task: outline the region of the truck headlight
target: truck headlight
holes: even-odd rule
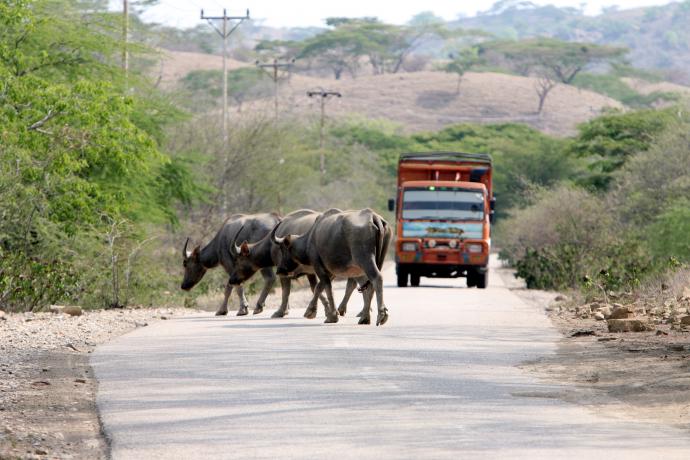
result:
[[[435,248],[437,244],[436,240],[432,239],[428,241],[428,247],[431,248]]]
[[[401,250],[404,251],[409,252],[413,252],[417,251],[417,244],[413,242],[403,242],[401,246]]]
[[[466,248],[469,253],[481,253],[483,249],[483,245],[481,244],[470,244],[466,245]]]
[[[456,240],[450,240],[448,244],[451,249],[454,249],[458,247],[458,241]]]

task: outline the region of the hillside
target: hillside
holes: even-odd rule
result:
[[[629,61],[636,67],[664,71],[683,83],[690,81],[690,30],[687,26],[690,16],[690,1],[673,2],[662,6],[628,9],[607,8],[602,14],[593,17],[585,15],[580,9],[569,7],[560,8],[552,5],[524,7],[524,2],[516,1],[501,1],[501,7],[473,17],[463,18],[449,23],[453,27],[484,30],[502,38],[513,39],[541,36],[553,37],[570,41],[580,41],[623,46],[630,48]]]
[[[536,115],[537,99],[534,79],[497,73],[468,73],[463,80],[460,94],[456,94],[457,77],[446,73],[426,71],[422,72],[363,76],[356,79],[336,80],[293,75],[290,81],[283,83],[280,92],[282,111],[300,115],[314,115],[318,113],[316,102],[306,96],[306,91],[320,87],[342,92],[343,98],[328,101],[328,116],[342,117],[359,116],[375,119],[387,119],[401,125],[406,132],[437,130],[449,124],[465,122],[490,123],[523,122],[544,132],[559,135],[573,134],[578,124],[599,114],[606,108],[623,108],[619,102],[596,93],[565,85],[556,86],[547,100],[544,113],[540,116]],[[172,85],[175,79],[194,69],[219,69],[222,61],[220,57],[190,53],[168,52],[162,67],[166,70],[164,81],[166,86]],[[272,111],[272,99],[244,105],[242,110]],[[245,65],[233,60],[231,67]]]

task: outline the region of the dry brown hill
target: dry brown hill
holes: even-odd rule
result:
[[[363,76],[353,79],[337,80],[295,75],[280,87],[281,112],[299,115],[313,115],[319,112],[316,102],[306,96],[306,91],[320,87],[341,92],[343,96],[328,103],[328,115],[334,117],[362,116],[374,119],[387,119],[400,124],[406,132],[438,130],[450,124],[465,122],[488,123],[522,122],[548,133],[558,135],[571,135],[578,124],[598,115],[607,108],[623,108],[619,102],[600,94],[566,85],[558,85],[547,98],[543,115],[536,115],[537,99],[534,79],[495,73],[467,73],[463,80],[460,93],[456,93],[457,78],[453,75],[441,72],[421,72]],[[162,68],[167,69],[163,82],[167,87],[193,69],[221,68],[221,57],[191,53],[168,52]],[[244,105],[243,111],[272,111],[272,101],[268,100]],[[230,68],[246,65],[233,60]]]

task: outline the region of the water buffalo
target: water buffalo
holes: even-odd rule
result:
[[[331,209],[318,217],[314,224],[307,233],[300,235],[293,234],[281,237],[272,232],[271,237],[275,243],[279,244],[285,253],[277,270],[279,275],[288,273],[298,264],[312,266],[319,280],[309,307],[314,307],[322,290],[326,290],[328,301],[326,323],[338,322],[338,314],[334,306],[331,280],[337,276],[357,279],[364,293],[364,308],[361,314],[359,324],[370,324],[370,306],[373,294],[370,284],[376,293],[378,306],[377,325],[383,325],[389,317],[383,299],[383,279],[380,271],[382,267],[390,241],[392,232],[385,220],[370,209],[355,211],[342,211],[338,209]]]
[[[233,244],[234,269],[230,276],[229,283],[238,285],[250,278],[259,270],[274,267],[281,264],[282,251],[279,246],[272,241],[271,234],[280,237],[292,234],[302,234],[307,232],[313,225],[320,213],[307,209],[302,209],[286,215],[276,226],[270,235],[255,243],[251,243],[246,240],[237,239]],[[291,279],[306,274],[313,292],[317,283],[313,268],[307,265],[294,265],[289,273],[279,275],[282,289],[282,298],[281,305],[272,317],[281,318],[287,315],[289,311],[288,301],[291,288]],[[349,279],[344,297],[338,309],[342,316],[345,313],[349,299],[356,286],[356,281]],[[316,303],[312,308],[305,311],[304,316],[311,319],[316,316]],[[327,300],[321,295],[321,302],[326,306]],[[238,246],[236,241],[244,241]]]
[[[213,239],[203,249],[197,246],[190,252],[187,251],[189,237],[185,243],[183,253],[184,278],[180,288],[184,290],[190,290],[202,279],[207,270],[221,265],[229,275],[234,271],[234,260],[231,256],[230,252],[233,243],[237,238],[251,242],[255,242],[268,235],[271,231],[280,221],[280,217],[273,213],[249,215],[237,214],[227,219]],[[253,313],[257,314],[263,311],[265,300],[276,279],[272,268],[266,268],[261,270],[265,283]],[[241,284],[237,284],[237,293],[240,300],[240,306],[237,315],[242,316],[248,314],[248,303]],[[227,315],[227,304],[234,285],[228,281],[225,290],[224,300],[215,315]]]

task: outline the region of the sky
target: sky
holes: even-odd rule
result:
[[[278,27],[323,26],[323,18],[335,16],[355,17],[374,16],[388,23],[403,24],[420,11],[431,11],[447,20],[456,19],[459,15],[473,16],[479,11],[487,11],[496,0],[474,0],[470,2],[454,0],[426,0],[422,2],[407,0],[336,0],[228,0],[160,0],[160,4],[150,9],[143,17],[148,21],[154,21],[177,27],[191,27],[199,23],[200,9],[204,9],[206,15],[221,15],[224,7],[229,15],[240,16],[249,8],[252,19],[261,19],[264,25]],[[580,7],[584,2],[586,14],[598,14],[603,7],[617,5],[620,9],[667,4],[670,0],[557,0],[531,0],[537,4]],[[112,8],[121,8],[122,0],[110,0]]]

